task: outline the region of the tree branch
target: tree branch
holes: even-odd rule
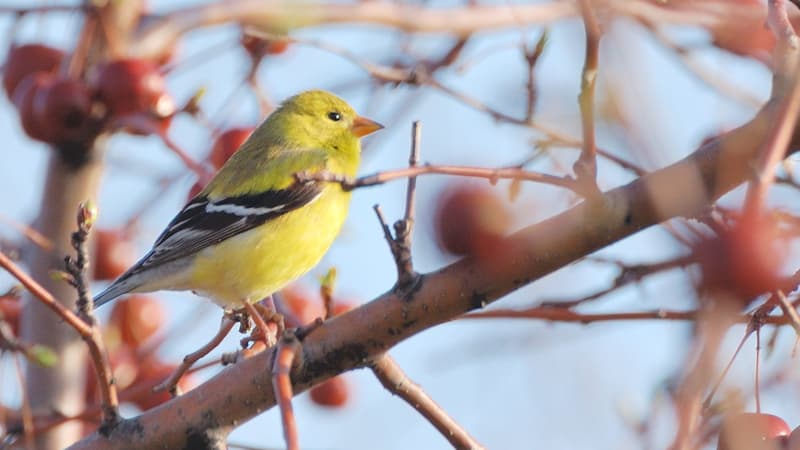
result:
[[[304,339],[302,356],[292,370],[293,392],[297,394],[326,379],[345,371],[366,366],[390,348],[413,335],[495,301],[503,296],[595,251],[663,221],[676,217],[693,217],[704,213],[712,202],[751,177],[751,164],[773,118],[773,107],[772,102],[750,122],[710,141],[691,155],[665,168],[658,170],[507,237],[506,251],[486,259],[465,258],[437,271],[423,275],[417,289],[402,298],[390,291],[358,308],[323,323]],[[275,405],[270,374],[263,370],[274,357],[274,349],[240,362],[216,375],[203,385],[168,403],[122,423],[107,438],[94,434],[75,444],[72,449],[100,449],[160,446],[179,448],[218,440],[234,427]]]
[[[485,448],[471,436],[438,405],[428,396],[420,386],[412,381],[388,353],[376,358],[370,368],[384,387],[391,393],[400,397],[415,409],[431,423],[450,443],[455,449],[464,450],[480,450]]]

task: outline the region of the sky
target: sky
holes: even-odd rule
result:
[[[455,321],[421,333],[389,351],[410,376],[486,448],[608,449],[665,448],[673,426],[664,390],[680,373],[692,334],[691,324],[666,322],[553,324],[536,321]],[[306,89],[323,88],[342,96],[361,113],[386,125],[386,129],[365,140],[363,175],[406,165],[412,122],[422,121],[422,161],[495,167],[516,163],[531,155],[531,141],[542,137],[529,129],[501,123],[431,88],[382,86],[374,89],[362,69],[337,56],[311,46],[295,45],[285,54],[266,61],[257,76],[274,102]],[[636,25],[621,19],[610,26],[602,42],[598,99],[616,94],[641,139],[631,143],[613,124],[601,123],[599,144],[654,170],[687,155],[704,137],[746,121],[755,110],[730,101],[707,87]],[[368,370],[346,374],[354,394],[344,410],[326,410],[312,404],[305,394],[293,400],[303,449],[364,449],[449,448],[445,440],[410,407],[384,390]],[[182,205],[193,179],[158,139],[117,135],[108,143],[107,168],[99,198],[101,228],[117,226],[146,205],[136,243],[142,254]],[[256,101],[240,83],[246,68],[246,57],[237,44],[237,27],[221,26],[190,33],[179,45],[176,70],[168,76],[169,90],[180,102],[201,87],[207,91],[200,105],[216,126],[250,125],[259,121]],[[339,295],[360,303],[371,300],[392,286],[396,270],[371,207],[378,202],[391,222],[402,215],[405,183],[396,182],[356,191],[345,228],[324,261],[303,280],[310,286],[333,265],[337,268]],[[457,65],[471,61],[464,70],[444,69],[437,79],[515,117],[524,114],[526,68],[517,43],[536,43],[541,27],[480,34],[470,42]],[[583,28],[576,19],[554,24],[537,75],[539,89],[536,119],[576,138],[581,136],[577,102],[583,56]],[[37,213],[48,148],[25,137],[11,103],[0,99],[0,215],[26,223]],[[405,44],[413,55],[437,56],[453,41],[445,36],[423,36],[410,39],[388,29],[347,25],[298,30],[294,36],[334,43],[372,61],[389,64]],[[542,300],[586,295],[609,285],[617,273],[612,265],[588,262],[570,265],[498,301],[494,307],[530,306]],[[585,312],[691,308],[694,297],[687,275],[670,271],[586,306]],[[158,294],[170,311],[170,328],[194,321],[191,331],[171,336],[160,351],[163,358],[176,361],[216,332],[220,312],[214,305],[189,293]],[[432,228],[436,196],[450,180],[444,177],[420,178],[418,224],[412,249],[418,271],[427,272],[454,260],[436,249]],[[765,100],[771,74],[757,62],[703,48],[697,52],[703,64]],[[653,262],[683,251],[663,230],[650,229],[600,251],[599,255],[634,262]],[[526,184],[519,199],[511,203],[517,228],[532,224],[567,208],[576,200],[553,188]],[[281,447],[280,419],[274,409],[235,429],[229,442],[263,448]],[[26,20],[16,39],[70,47],[71,35],[55,30],[76,25],[74,16]],[[187,118],[175,121],[169,135],[191,154],[201,159],[210,147],[208,131]],[[787,391],[768,390],[763,393],[764,410],[782,415],[792,427],[800,422],[800,411],[785,400]],[[726,386],[750,389],[753,357],[751,344],[738,360]],[[608,163],[600,164],[600,184],[605,190],[631,181],[630,175]],[[543,158],[531,168],[549,171],[569,168],[577,152],[557,149],[553,160]],[[788,357],[793,342],[787,329],[765,364],[766,372]],[[709,37],[695,30],[673,29],[676,40],[703,45]],[[3,377],[3,399],[11,403],[19,400],[11,377]],[[657,425],[644,439],[636,435],[633,424],[650,418]],[[730,355],[743,330],[734,328],[724,346],[722,355]],[[155,178],[180,175],[179,181],[161,194]],[[0,15],[0,49],[5,47],[11,20]],[[153,11],[168,11],[176,4],[165,0],[150,2]],[[226,352],[236,348],[237,336],[231,336],[222,346]],[[0,237],[17,238],[13,231],[0,225]],[[0,292],[12,281],[0,273]],[[497,191],[506,194],[508,183],[498,183]],[[0,6],[20,3],[0,0]]]

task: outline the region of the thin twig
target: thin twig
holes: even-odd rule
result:
[[[74,260],[69,256],[65,257],[65,269],[72,277],[72,282],[78,294],[78,299],[76,303],[78,314],[83,320],[90,324],[94,324],[93,309],[93,303],[89,289],[89,283],[87,271],[89,265],[87,244],[90,231],[97,217],[97,207],[91,202],[87,201],[79,205],[76,221],[78,229],[71,234],[71,245],[77,254]]]
[[[350,190],[362,187],[378,185],[393,180],[414,176],[434,174],[481,178],[494,182],[501,179],[515,179],[534,182],[563,187],[576,192],[580,192],[580,186],[574,178],[566,176],[563,177],[525,170],[515,166],[499,168],[491,168],[450,165],[433,165],[426,164],[417,166],[380,172],[355,179],[341,176],[327,172],[317,172],[313,173],[303,172],[295,174],[297,182],[318,181],[323,181],[340,183],[345,190]]]
[[[595,88],[598,68],[599,52],[599,45],[601,37],[601,32],[590,0],[581,0],[580,4],[582,13],[586,37],[585,42],[585,59],[581,77],[581,89],[578,100],[580,108],[583,139],[583,146],[579,157],[573,165],[573,170],[577,178],[585,188],[584,192],[588,195],[599,195],[600,191],[596,181],[597,173],[594,106]]]
[[[410,286],[416,278],[416,274],[414,270],[411,252],[411,243],[414,224],[416,197],[416,176],[410,176],[407,181],[405,213],[403,219],[397,221],[394,225],[395,238],[397,254],[395,256],[398,273],[398,287],[404,288]],[[420,158],[421,134],[421,122],[413,121],[411,137],[412,143],[409,158],[409,167],[413,168],[418,166]]]
[[[775,168],[784,157],[800,114],[800,63],[800,40],[795,33],[786,13],[784,0],[768,0],[768,24],[777,38],[775,53],[776,90],[784,89],[782,99],[774,114],[774,123],[766,137],[755,168],[755,176],[749,185],[745,200],[745,210],[752,212],[759,211],[765,200],[767,193],[775,178]]]
[[[287,330],[277,344],[272,362],[272,378],[274,394],[280,410],[284,432],[288,450],[299,450],[299,443],[296,424],[291,403],[292,389],[290,376],[292,364],[294,360],[299,342],[294,334]],[[244,302],[245,309],[256,324],[257,328],[262,332],[265,345],[271,332],[266,322],[256,307],[249,302]]]
[[[335,289],[336,275],[337,273],[335,267],[331,267],[328,271],[320,284],[320,295],[322,299],[324,312],[324,320],[327,320],[333,317],[335,308],[333,294]]]
[[[275,351],[272,369],[272,379],[274,394],[280,409],[284,435],[287,450],[299,450],[299,440],[296,422],[291,401],[293,394],[292,384],[290,375],[294,361],[299,349],[299,342],[296,336],[287,330]]]
[[[733,354],[713,385],[702,404],[702,410],[707,411],[711,407],[712,401],[734,363],[737,356],[741,351],[748,338],[753,332],[755,328],[748,327],[737,346]],[[751,317],[751,324],[753,319]]]
[[[48,347],[38,344],[31,344],[21,341],[15,336],[11,325],[0,317],[0,350],[4,352],[7,351],[17,353],[22,355],[30,362],[46,367],[50,366],[57,361],[57,355]]]
[[[22,428],[26,448],[31,449],[35,448],[34,430],[33,417],[30,403],[28,397],[28,390],[25,385],[24,371],[23,370],[19,358],[15,356],[14,359],[15,372],[22,392],[21,404]]]
[[[157,392],[167,390],[173,396],[180,395],[177,391],[178,383],[185,373],[200,359],[205,356],[218,346],[230,332],[236,322],[224,317],[221,323],[220,328],[216,335],[206,344],[196,351],[185,356],[177,369],[164,381],[153,388],[153,392]]]
[[[720,94],[749,108],[757,108],[763,105],[764,100],[744,89],[742,85],[723,77],[720,71],[714,72],[704,65],[693,53],[690,49],[675,42],[659,27],[649,22],[641,21],[644,26],[649,29],[656,42],[660,44],[666,49],[672,52],[692,76]]]
[[[85,72],[93,44],[97,42],[99,23],[101,19],[96,8],[86,8],[84,19],[84,23],[82,27],[73,51],[70,57],[67,65],[62,67],[62,70],[67,77],[73,79],[80,79]]]
[[[0,265],[22,284],[33,296],[53,311],[79,334],[86,343],[96,372],[102,400],[103,418],[104,425],[111,426],[119,420],[117,391],[113,383],[112,372],[106,356],[102,335],[98,327],[90,325],[56,300],[51,293],[25,273],[1,251],[0,253]]]
[[[543,307],[558,308],[572,308],[586,302],[594,300],[634,283],[637,283],[647,276],[662,272],[685,267],[695,262],[696,258],[691,254],[652,264],[648,264],[626,265],[620,262],[614,262],[620,269],[619,273],[614,279],[610,286],[594,293],[572,300],[551,300],[541,301],[540,305]]]
[[[381,208],[379,204],[373,205],[373,209],[381,226],[384,236],[391,250],[393,255],[395,254],[394,245],[396,245],[395,241],[390,228],[386,220]]]
[[[800,317],[797,312],[795,308],[788,300],[782,291],[777,291],[775,296],[779,303],[779,305],[783,312],[784,316],[788,317],[790,320],[789,322],[795,331],[795,333],[800,337]]]
[[[400,397],[415,409],[432,424],[455,449],[467,449],[476,450],[485,448],[471,436],[437,404],[428,396],[420,386],[411,380],[388,354],[383,354],[375,359],[369,367],[384,387],[393,394]]]
[[[87,324],[75,314],[56,300],[46,289],[24,272],[4,253],[0,250],[0,266],[8,272],[22,284],[36,298],[53,311],[63,320],[83,337],[90,337],[92,333],[91,327]]]
[[[348,50],[323,41],[290,37],[286,39],[293,43],[308,45],[344,58],[368,73],[373,80],[383,83],[396,84],[405,84],[430,87],[443,93],[469,107],[486,114],[496,120],[536,130],[546,135],[549,139],[558,140],[568,140],[560,133],[547,126],[527,119],[514,117],[493,108],[476,98],[465,93],[457,91],[445,85],[436,79],[429,65],[417,64],[409,67],[380,65],[364,59]],[[266,38],[279,35],[258,30],[248,30],[249,33]]]
[[[527,91],[526,114],[526,121],[532,122],[534,115],[538,93],[536,82],[536,70],[537,64],[545,48],[548,37],[548,32],[546,29],[540,36],[533,48],[529,49],[527,44],[523,44],[523,55],[527,66],[527,78],[526,87]]]
[[[628,320],[655,320],[682,321],[695,320],[698,316],[699,312],[695,310],[685,311],[677,311],[661,309],[651,311],[606,313],[580,313],[568,309],[544,307],[535,307],[524,309],[494,309],[469,313],[458,318],[459,320],[466,319],[540,319],[555,322],[568,322],[586,324],[597,322]]]
[[[408,175],[404,217],[394,223],[394,235],[390,229],[379,205],[372,206],[378,219],[394,260],[397,272],[397,281],[395,285],[395,290],[404,291],[414,286],[415,282],[420,276],[414,271],[411,250],[411,241],[414,223],[416,196],[416,175]],[[418,167],[419,160],[421,133],[421,124],[418,120],[412,124],[412,141],[409,159],[409,169],[414,169]]]
[[[471,319],[538,319],[555,322],[589,324],[590,323],[614,321],[647,320],[674,321],[696,321],[701,313],[696,310],[680,311],[661,309],[645,311],[606,313],[580,313],[567,309],[534,307],[525,309],[496,309],[474,312],[458,317],[458,320]],[[789,318],[785,316],[770,316],[763,318],[763,324],[774,325],[785,325],[789,323]],[[751,322],[752,316],[743,315],[736,318],[735,322],[745,324]]]
[[[42,249],[48,251],[53,249],[53,245],[52,241],[31,226],[16,221],[1,214],[0,215],[0,222],[3,222],[9,225],[18,231],[30,241]]]
[[[161,139],[165,146],[177,156],[188,169],[195,173],[198,177],[198,182],[204,185],[209,181],[213,174],[207,167],[194,159],[184,150],[168,135],[167,130],[158,122],[166,118],[156,118],[144,113],[139,113],[135,114],[131,114],[116,118],[109,124],[109,128],[116,129],[114,128],[132,129],[145,134],[152,134],[157,136]]]
[[[756,413],[761,413],[760,377],[761,344],[761,327],[757,327],[755,331],[756,339],[755,357],[754,380],[754,396],[756,411]]]

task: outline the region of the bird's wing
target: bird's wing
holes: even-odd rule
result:
[[[261,225],[267,221],[304,206],[316,200],[322,192],[322,183],[313,182],[295,183],[283,189],[276,189],[213,200],[203,195],[194,198],[179,212],[156,241],[152,249],[141,261],[135,269],[143,270],[193,254],[227,239]]]

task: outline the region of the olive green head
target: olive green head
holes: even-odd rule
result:
[[[380,124],[359,116],[353,108],[342,99],[328,92],[320,90],[311,90],[296,95],[286,100],[266,121],[264,128],[281,131],[281,133],[271,132],[273,136],[283,136],[289,146],[321,149],[334,153],[351,153],[360,151],[359,138],[383,128]]]

